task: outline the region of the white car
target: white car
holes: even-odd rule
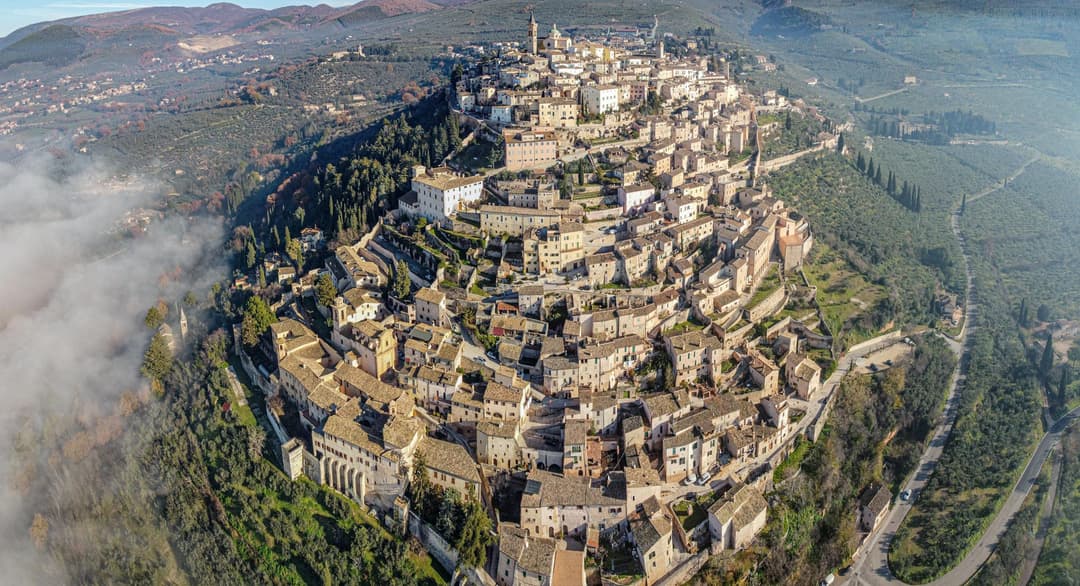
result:
[[[697,482],[697,477],[695,473],[693,472],[689,472],[685,480],[685,485],[689,485],[688,486]]]
[[[900,493],[900,499],[904,501],[908,501],[911,497],[911,491],[909,490],[905,490]]]
[[[696,484],[703,486],[708,483],[712,476],[711,472],[706,472],[697,480]]]

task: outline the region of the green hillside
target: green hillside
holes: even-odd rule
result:
[[[67,65],[75,61],[82,53],[86,45],[78,33],[71,27],[64,25],[52,25],[30,34],[0,51],[0,69],[4,69],[18,63],[37,62],[56,67]]]

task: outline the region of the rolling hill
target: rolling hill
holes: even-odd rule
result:
[[[217,3],[202,7],[152,7],[75,17],[47,23],[39,23],[22,28],[0,39],[0,49],[6,48],[55,26],[62,26],[80,36],[106,41],[113,36],[132,29],[155,30],[165,35],[179,36],[239,34],[252,32],[299,31],[330,26],[352,26],[397,16],[424,13],[468,4],[473,0],[366,0],[346,7],[332,7],[327,4],[291,6],[270,10],[246,8],[230,3]],[[40,36],[37,41],[30,39],[29,44],[39,43]],[[59,33],[53,30],[47,36]]]

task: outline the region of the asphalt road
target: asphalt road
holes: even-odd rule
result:
[[[965,381],[970,353],[970,333],[974,328],[977,306],[969,252],[965,241],[960,231],[958,210],[954,210],[950,222],[954,235],[961,246],[965,265],[968,306],[966,310],[964,328],[959,338],[962,351],[946,403],[945,416],[938,426],[928,447],[920,459],[916,472],[903,488],[912,491],[912,498],[907,502],[898,499],[882,524],[868,539],[859,558],[854,562],[850,583],[871,585],[904,583],[891,574],[888,564],[888,553],[895,533],[926,485],[940,457],[956,419],[957,391]],[[1011,520],[1022,505],[1052,448],[1058,441],[1067,423],[1080,415],[1080,406],[1055,422],[1044,436],[1029,459],[1026,468],[1001,508],[977,543],[955,567],[944,575],[928,584],[932,586],[960,586],[969,581],[992,553]],[[1020,175],[1030,162],[1020,168],[1012,177]],[[976,195],[982,196],[999,188],[995,187]]]
[[[869,536],[863,547],[861,556],[854,562],[851,582],[857,584],[897,584],[902,583],[892,575],[888,565],[888,552],[897,529],[921,494],[940,458],[956,419],[959,399],[958,391],[965,382],[970,350],[969,342],[977,314],[977,307],[969,254],[960,230],[958,210],[950,216],[952,230],[961,247],[965,264],[967,304],[963,329],[959,337],[960,356],[952,377],[943,415],[926,449],[920,458],[915,474],[909,479],[903,490],[910,490],[912,496],[907,502],[896,498],[891,510],[876,531]]]
[[[1021,586],[1028,584],[1036,568],[1038,559],[1041,554],[1048,532],[1053,520],[1051,516],[1053,513],[1057,490],[1059,486],[1062,468],[1062,458],[1056,457],[1053,452],[1048,456],[1052,461],[1052,467],[1050,483],[1045,494],[1040,508],[1037,528],[1035,536],[1035,546],[1029,553],[1024,562],[1017,584]]]
[[[1068,423],[1080,417],[1080,406],[1059,419],[1043,437],[1028,462],[1027,466],[1002,507],[978,542],[958,565],[937,580],[929,582],[927,586],[959,586],[965,584],[989,558],[1013,518],[1034,486],[1035,481],[1052,449],[1059,441],[1062,433]],[[887,565],[887,554],[894,532],[911,507],[910,503],[897,501],[897,505],[889,516],[872,549],[868,550],[865,558],[856,567],[853,579],[855,584],[904,584],[892,574]],[[915,486],[917,481],[913,480],[909,487]],[[920,466],[919,477],[923,472]],[[926,484],[924,479],[919,485]]]

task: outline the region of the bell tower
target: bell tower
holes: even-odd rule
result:
[[[538,26],[534,14],[530,13],[530,19],[528,32],[529,52],[534,55],[538,53]]]

